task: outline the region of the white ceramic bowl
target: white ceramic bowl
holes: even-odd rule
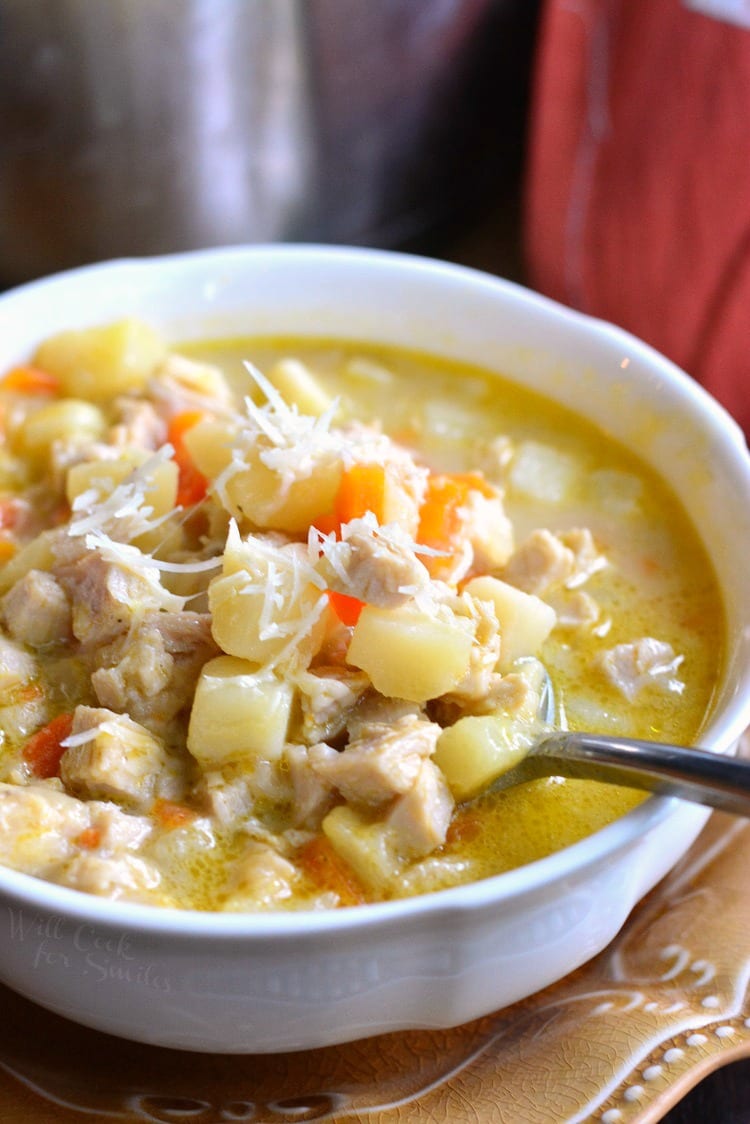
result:
[[[706,820],[707,810],[672,799],[651,798],[627,816],[573,847],[521,869],[474,884],[413,899],[317,914],[211,915],[113,903],[0,868],[0,977],[11,987],[62,1015],[100,1029],[142,1041],[197,1050],[255,1052],[308,1048],[406,1028],[434,1028],[459,1024],[520,999],[566,975],[611,941],[637,901],[684,853]],[[320,247],[254,247],[97,265],[32,284],[0,297],[0,369],[26,357],[39,339],[61,328],[105,322],[126,314],[141,315],[176,338],[276,333],[338,336],[408,345],[498,370],[576,408],[640,452],[668,479],[698,526],[724,588],[730,631],[728,664],[702,744],[729,753],[750,719],[750,587],[745,574],[750,545],[750,460],[740,431],[714,401],[670,363],[628,335],[504,282],[462,268],[395,254]]]

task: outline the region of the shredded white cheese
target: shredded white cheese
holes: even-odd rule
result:
[[[261,640],[280,638],[288,641],[261,669],[265,672],[292,658],[323,612],[327,603],[324,580],[311,563],[308,550],[301,544],[293,542],[279,543],[271,536],[250,533],[243,539],[234,520],[230,520],[225,552],[235,568],[232,573],[242,575],[237,594],[262,598],[258,621],[258,635]],[[310,601],[313,590],[320,590],[320,595],[307,612],[301,612],[301,606]]]
[[[60,741],[60,745],[66,748],[70,748],[82,745],[95,740],[102,733],[116,735],[120,732],[115,724],[109,720],[105,720],[100,723],[78,733],[69,735],[64,739]]]
[[[134,468],[131,473],[106,496],[102,498],[97,490],[92,488],[78,495],[72,502],[72,515],[68,530],[70,537],[84,536],[92,531],[101,531],[124,541],[128,541],[162,524],[168,516],[153,519],[153,508],[146,501],[146,494],[157,468],[172,458],[174,451],[172,445],[166,444],[142,464]]]

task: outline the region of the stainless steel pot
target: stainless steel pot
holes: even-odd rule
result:
[[[531,0],[0,0],[0,281],[9,283],[89,260],[237,242],[305,239],[398,245],[469,204],[516,168],[534,5]]]

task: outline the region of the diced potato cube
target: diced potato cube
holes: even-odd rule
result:
[[[28,467],[23,458],[12,454],[9,449],[0,447],[0,489],[7,489],[15,492],[21,490],[27,485],[29,478]]]
[[[170,353],[154,373],[155,382],[176,385],[190,396],[209,399],[216,403],[229,404],[232,400],[232,394],[227,379],[219,367],[189,358],[180,354]]]
[[[174,511],[176,505],[179,479],[179,468],[175,460],[166,460],[154,465],[149,471],[146,485],[144,489],[144,505],[153,508],[152,518],[158,518]],[[161,537],[164,533],[162,528]]]
[[[55,558],[52,548],[52,544],[54,537],[54,531],[44,531],[25,545],[6,563],[0,567],[0,594],[7,592],[16,582],[22,578],[32,569],[48,570],[53,566]]]
[[[365,671],[377,690],[385,696],[421,702],[441,696],[454,688],[469,669],[473,639],[473,630],[466,619],[443,620],[413,608],[383,609],[368,605],[362,611],[354,628],[347,655],[347,663]]]
[[[498,777],[520,762],[533,744],[535,727],[502,715],[464,716],[442,732],[438,739],[436,750],[432,759],[442,772],[456,800],[465,800],[479,793]]]
[[[234,435],[232,427],[221,421],[204,419],[184,432],[182,439],[183,443],[193,461],[200,472],[211,481],[227,467],[231,460]]]
[[[243,570],[251,571],[257,553],[250,540],[241,536],[235,521],[230,521],[222,559],[222,574],[227,575]]]
[[[293,698],[293,687],[273,676],[260,674],[255,664],[230,656],[219,656],[204,665],[197,685],[190,719],[187,742],[188,750],[204,768],[216,768],[233,762],[253,766],[262,760],[277,761],[284,747]]]
[[[419,529],[420,503],[416,494],[409,486],[409,481],[405,479],[403,467],[397,463],[385,465],[385,470],[382,503],[382,511],[379,516],[381,524],[396,523],[410,536],[415,537]]]
[[[376,893],[384,890],[403,864],[395,849],[395,833],[381,820],[371,818],[347,805],[340,805],[327,814],[322,824],[322,830],[337,853],[354,871],[363,885]]]
[[[486,410],[468,401],[464,392],[464,382],[469,380],[462,379],[461,384],[463,401],[449,400],[438,395],[426,399],[423,408],[423,426],[426,440],[433,435],[441,441],[453,441],[464,444],[467,434],[482,435],[490,426],[490,416]]]
[[[268,379],[279,392],[287,403],[296,405],[300,413],[316,416],[320,416],[331,406],[332,398],[322,387],[310,370],[299,359],[285,358],[275,364],[268,373]]]
[[[62,394],[95,402],[104,402],[129,391],[142,389],[154,369],[166,353],[165,343],[149,326],[135,319],[126,319],[103,327],[96,327],[80,331],[65,331],[50,337],[39,346],[33,360],[34,364],[60,378]]]
[[[291,578],[284,588],[283,574],[276,573],[280,582],[272,592],[279,602],[274,604],[272,616],[268,614],[269,590],[267,586],[268,574],[252,575],[243,569],[213,579],[209,587],[209,608],[212,619],[212,634],[219,647],[228,654],[263,664],[279,654],[313,609],[320,596],[320,591],[309,585],[297,596]],[[310,655],[322,641],[325,622],[321,612],[319,621],[314,624],[300,642]]]
[[[518,445],[511,467],[508,480],[513,492],[542,501],[557,503],[563,501],[571,492],[582,476],[582,465],[576,458],[551,446],[535,441],[525,441]]]
[[[342,472],[341,462],[332,454],[316,458],[308,475],[300,475],[285,487],[280,475],[261,460],[262,444],[246,453],[244,465],[231,474],[226,484],[226,498],[228,510],[243,525],[250,523],[257,527],[303,534],[317,518],[332,511]],[[197,468],[210,480],[215,479],[230,463],[235,440],[232,428],[223,422],[205,420],[185,432],[184,443]]]
[[[124,482],[132,471],[147,459],[148,454],[141,450],[130,449],[116,459],[105,461],[83,462],[70,467],[66,477],[66,496],[71,505],[77,496],[94,488],[102,499],[111,494],[118,485]],[[176,462],[169,460],[155,465],[145,491],[145,504],[153,508],[153,517],[158,518],[173,511],[176,505],[179,470]]]
[[[97,440],[105,433],[106,421],[102,412],[98,407],[89,402],[73,398],[64,398],[49,403],[29,413],[15,436],[15,443],[31,458],[38,461],[47,457],[53,441],[73,437]]]
[[[348,379],[356,379],[362,382],[384,385],[392,385],[395,379],[393,371],[379,362],[363,356],[356,356],[348,360],[344,369]]]
[[[526,593],[512,585],[490,576],[482,576],[470,580],[465,587],[465,592],[475,599],[491,603],[494,607],[500,628],[501,641],[500,670],[507,670],[517,658],[535,655],[555,625],[556,613],[552,607],[535,595]]]
[[[0,635],[0,694],[4,695],[8,692],[32,680],[38,673],[37,666],[33,656],[22,647]]]
[[[596,504],[605,507],[611,516],[619,518],[637,514],[643,494],[643,483],[639,477],[632,473],[616,469],[602,468],[588,474],[586,480],[586,490]]]
[[[256,448],[246,458],[246,467],[231,477],[227,485],[231,513],[240,521],[249,521],[257,527],[303,534],[318,518],[331,512],[342,474],[341,462],[333,456],[317,459],[309,475],[296,478],[287,488],[283,488],[279,474],[266,466],[260,459],[260,451]]]

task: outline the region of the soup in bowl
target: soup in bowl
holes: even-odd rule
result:
[[[198,1049],[244,1051],[304,1048],[405,1027],[452,1025],[511,1002],[565,974],[607,944],[637,900],[691,844],[706,810],[605,785],[553,777],[496,793],[492,781],[545,731],[540,696],[548,673],[556,695],[556,725],[732,750],[749,717],[742,552],[748,541],[748,456],[738,429],[691,380],[632,338],[502,282],[440,263],[374,252],[288,247],[221,251],[92,267],[29,286],[3,297],[3,567],[0,573],[2,707],[0,890],[8,907],[3,978],[32,999],[88,1024],[146,1041]]]

